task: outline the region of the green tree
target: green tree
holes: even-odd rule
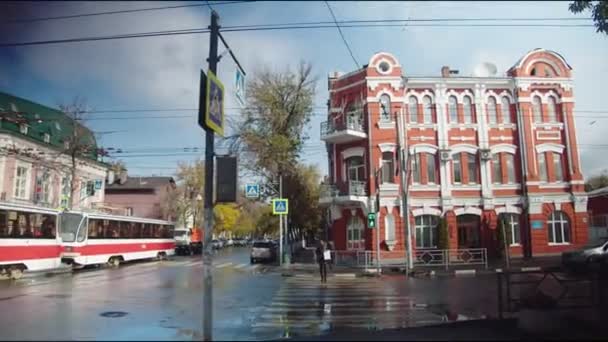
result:
[[[439,235],[438,240],[438,249],[449,249],[449,240],[448,225],[447,220],[444,216],[439,219],[438,227],[438,231]]]
[[[574,14],[581,13],[585,11],[591,10],[592,15],[596,28],[596,32],[601,32],[608,35],[608,1],[606,0],[595,1],[583,0],[578,0],[570,3],[569,6],[569,10]]]
[[[604,170],[598,175],[593,176],[588,179],[585,183],[585,189],[587,192],[604,187],[608,186],[608,170]]]

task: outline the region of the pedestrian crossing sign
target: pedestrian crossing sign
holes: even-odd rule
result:
[[[260,192],[259,184],[246,184],[245,192],[246,196],[246,198],[259,198]]]
[[[273,214],[276,215],[284,215],[288,214],[288,199],[273,199],[272,202]]]

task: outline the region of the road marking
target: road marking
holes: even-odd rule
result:
[[[252,265],[245,263],[242,264],[240,264],[234,267],[235,269],[239,269],[244,268]]]
[[[223,263],[216,266],[215,267],[215,268],[219,269],[227,267],[232,265],[234,263],[230,262],[226,262],[228,263]]]

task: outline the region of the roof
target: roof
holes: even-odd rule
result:
[[[169,184],[175,184],[173,177],[164,177],[156,176],[154,177],[128,177],[126,182],[122,184],[115,183],[106,185],[106,191],[109,190],[153,190]]]
[[[4,92],[0,92],[0,113],[4,113],[3,118],[8,117],[9,119],[0,121],[0,130],[4,132],[22,137],[40,144],[45,144],[60,150],[64,150],[64,140],[72,135],[74,124],[85,132],[81,140],[91,145],[91,151],[84,156],[97,162],[97,145],[93,132],[85,126],[73,120],[60,110],[42,105]],[[27,134],[22,134],[19,128],[20,122],[28,124],[28,130]],[[45,134],[48,134],[50,139],[48,143],[45,142]]]
[[[605,195],[608,195],[608,186],[600,188],[594,190],[587,193],[587,196],[590,198],[597,197]]]

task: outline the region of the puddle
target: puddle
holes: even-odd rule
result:
[[[47,298],[51,298],[51,299],[55,298],[60,299],[71,298],[71,294],[53,294],[49,295],[45,295],[44,297]]]

